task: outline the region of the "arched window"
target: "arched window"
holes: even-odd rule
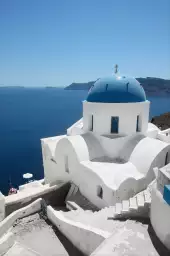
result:
[[[101,186],[98,186],[97,189],[97,196],[102,199],[103,197],[103,190]]]
[[[168,163],[168,153],[167,151],[165,158],[165,165],[169,164]]]
[[[90,116],[89,117],[89,131],[93,131],[93,115],[92,115]]]
[[[137,117],[136,128],[136,132],[140,132],[139,121],[139,114]]]
[[[115,116],[113,117],[112,115],[111,120],[111,133],[118,133],[119,129],[119,117]]]
[[[69,172],[68,160],[68,156],[66,154],[64,158],[65,162],[65,170],[68,174]]]

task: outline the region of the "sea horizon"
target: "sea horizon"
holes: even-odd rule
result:
[[[9,179],[11,179],[13,187],[17,187],[24,183],[22,175],[28,172],[33,174],[35,179],[40,179],[44,177],[43,172],[43,168],[40,139],[42,138],[55,136],[65,134],[67,129],[75,122],[82,117],[82,101],[86,99],[88,91],[79,90],[64,90],[64,88],[57,88],[57,90],[30,90],[35,88],[27,88],[24,90],[14,90],[9,88],[6,90],[0,90],[0,115],[1,119],[0,132],[1,149],[0,150],[0,172],[1,176],[0,185],[0,191],[5,194],[7,194],[9,187]],[[156,96],[147,98],[151,101],[150,118],[168,112],[170,108],[170,104],[169,97]],[[37,88],[41,89],[45,88]]]

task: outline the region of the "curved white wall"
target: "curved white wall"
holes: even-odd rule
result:
[[[46,179],[50,183],[54,183],[60,181],[71,181],[79,187],[81,193],[91,201],[95,205],[100,208],[110,205],[114,205],[115,203],[128,198],[146,188],[146,187],[154,178],[153,167],[158,166],[160,167],[164,165],[166,153],[170,150],[170,145],[161,141],[146,137],[141,134],[123,137],[115,139],[111,139],[88,132],[88,133],[82,135],[62,137],[60,140],[57,140],[56,147],[53,154],[53,159],[55,162],[51,161],[50,156],[51,156],[50,147],[47,151],[49,155],[47,155],[44,164]],[[125,163],[121,164],[117,164],[114,161],[109,163],[109,160],[119,157],[125,160]],[[100,186],[103,190],[103,198],[99,197],[97,191]],[[104,162],[100,162],[100,158],[104,157]],[[104,137],[100,140],[98,137]],[[114,174],[116,173],[120,173],[120,175]],[[107,158],[109,159],[107,163]]]
[[[48,218],[76,247],[86,255],[90,255],[103,241],[111,235],[111,233],[92,227],[88,225],[88,226],[82,223],[78,222],[65,218],[63,214],[59,211],[54,210],[51,206],[47,206],[47,214]]]
[[[126,179],[126,175],[121,175],[121,179],[127,190],[121,186],[119,189],[119,193],[114,194],[116,187],[109,185],[109,179],[102,179],[99,170],[95,173],[95,163],[90,161],[90,156],[89,152],[92,151],[93,158],[96,152],[96,157],[102,155],[103,153],[99,146],[99,142],[98,142],[93,143],[92,134],[87,134],[84,140],[84,135],[73,136],[69,136],[60,140],[56,147],[55,154],[56,167],[55,170],[56,176],[56,180],[73,181],[79,188],[81,193],[91,201],[95,205],[100,208],[110,205],[114,205],[118,201],[134,195],[134,192],[139,192],[136,189],[137,179],[141,178],[136,176],[133,179],[133,173],[126,171],[126,166],[130,167],[130,163],[125,166],[124,164],[119,166],[122,170],[123,173],[128,173],[129,177],[127,182],[123,181]],[[100,198],[97,193],[99,185],[103,190],[103,198]],[[103,169],[102,173],[108,170],[103,162]],[[96,146],[89,151],[90,140],[92,148],[96,143]],[[110,171],[112,181],[114,175]],[[134,171],[137,176],[137,171],[134,166]],[[121,183],[119,177],[117,183]],[[114,163],[111,167],[115,168]],[[66,160],[67,162],[67,170],[66,167]],[[47,170],[50,172],[50,169]],[[94,140],[96,139],[94,136]],[[110,183],[114,183],[113,181]],[[126,192],[128,189],[128,193]]]
[[[170,250],[170,223],[169,219],[170,215],[170,207],[163,198],[162,194],[161,193],[157,188],[157,185],[155,184],[152,189],[151,213],[150,215],[151,223],[158,237],[166,247]]]
[[[118,116],[119,118],[119,134],[122,135],[129,135],[135,133],[136,133],[137,116],[139,115],[139,124],[140,130],[142,133],[146,133],[148,128],[149,108],[150,103],[149,101],[134,103],[93,103],[85,101],[83,103],[83,128],[84,132],[91,130],[91,118],[93,114],[93,132],[99,134],[107,135],[111,134],[111,117],[113,116],[114,117]]]
[[[129,161],[133,163],[135,165],[139,172],[143,173],[147,179],[147,183],[146,185],[150,183],[154,178],[155,176],[153,170],[154,167],[162,167],[165,165],[166,153],[170,152],[170,144],[154,139],[147,137],[143,139],[139,141],[139,142],[134,149],[130,157]]]

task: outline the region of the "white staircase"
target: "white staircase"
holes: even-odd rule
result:
[[[115,203],[117,205],[104,208],[99,211],[92,212],[94,206],[86,199],[82,201],[83,195],[79,196],[78,191],[79,191],[77,187],[73,185],[71,190],[66,199],[66,203],[68,200],[75,200],[77,205],[80,206],[79,201],[79,197],[81,199],[81,203],[83,207],[72,208],[71,211],[66,212],[60,211],[64,216],[64,217],[74,221],[82,223],[86,225],[106,231],[113,232],[118,228],[123,227],[124,223],[118,220],[121,218],[127,218],[131,217],[142,218],[147,218],[149,215],[151,200],[151,194],[149,186],[145,191],[140,192],[136,195],[128,200],[125,200],[120,203]],[[86,205],[87,200],[88,201],[87,208],[92,208],[91,210],[84,210]],[[83,206],[83,201],[85,203]]]
[[[151,193],[149,188],[145,190],[144,190],[128,200],[123,200],[122,203],[117,203],[115,206],[115,211],[114,218],[127,217],[140,217],[145,218],[149,216],[150,207],[151,203]]]
[[[98,211],[99,209],[94,205],[86,198],[82,195],[78,187],[73,183],[72,182],[71,187],[65,200],[67,208],[71,210],[76,210],[74,209],[82,208],[84,210]],[[77,204],[77,208],[76,206]]]
[[[81,209],[76,210],[72,210],[68,212],[66,212],[60,211],[64,217],[75,222],[78,222],[91,227],[100,229],[104,231],[107,231],[111,233],[115,231],[115,229],[122,227],[124,224],[124,223],[117,220],[114,220],[113,222],[113,217],[114,207],[109,207],[107,208],[103,208],[102,210],[94,212],[90,210],[85,210],[85,211]]]
[[[137,194],[133,197],[127,200],[124,200],[120,203],[116,203],[115,206],[108,207],[101,210],[98,212],[109,212],[110,216],[109,217],[119,218],[122,217],[148,217],[151,201],[151,189],[153,182],[147,187],[147,189]],[[74,184],[72,184],[68,194],[65,201],[68,208],[68,209],[73,210],[82,210],[80,209],[93,211],[98,211],[99,209],[95,206],[86,198],[81,194],[78,187]],[[97,215],[97,213],[94,214]],[[68,215],[70,214],[69,212]]]

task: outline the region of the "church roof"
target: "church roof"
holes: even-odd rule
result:
[[[114,75],[109,77],[98,79],[91,88],[88,95],[86,100],[89,102],[113,103],[124,103],[141,102],[146,101],[146,97],[145,92],[143,88],[138,81],[134,78],[127,77],[123,76],[119,77]]]

